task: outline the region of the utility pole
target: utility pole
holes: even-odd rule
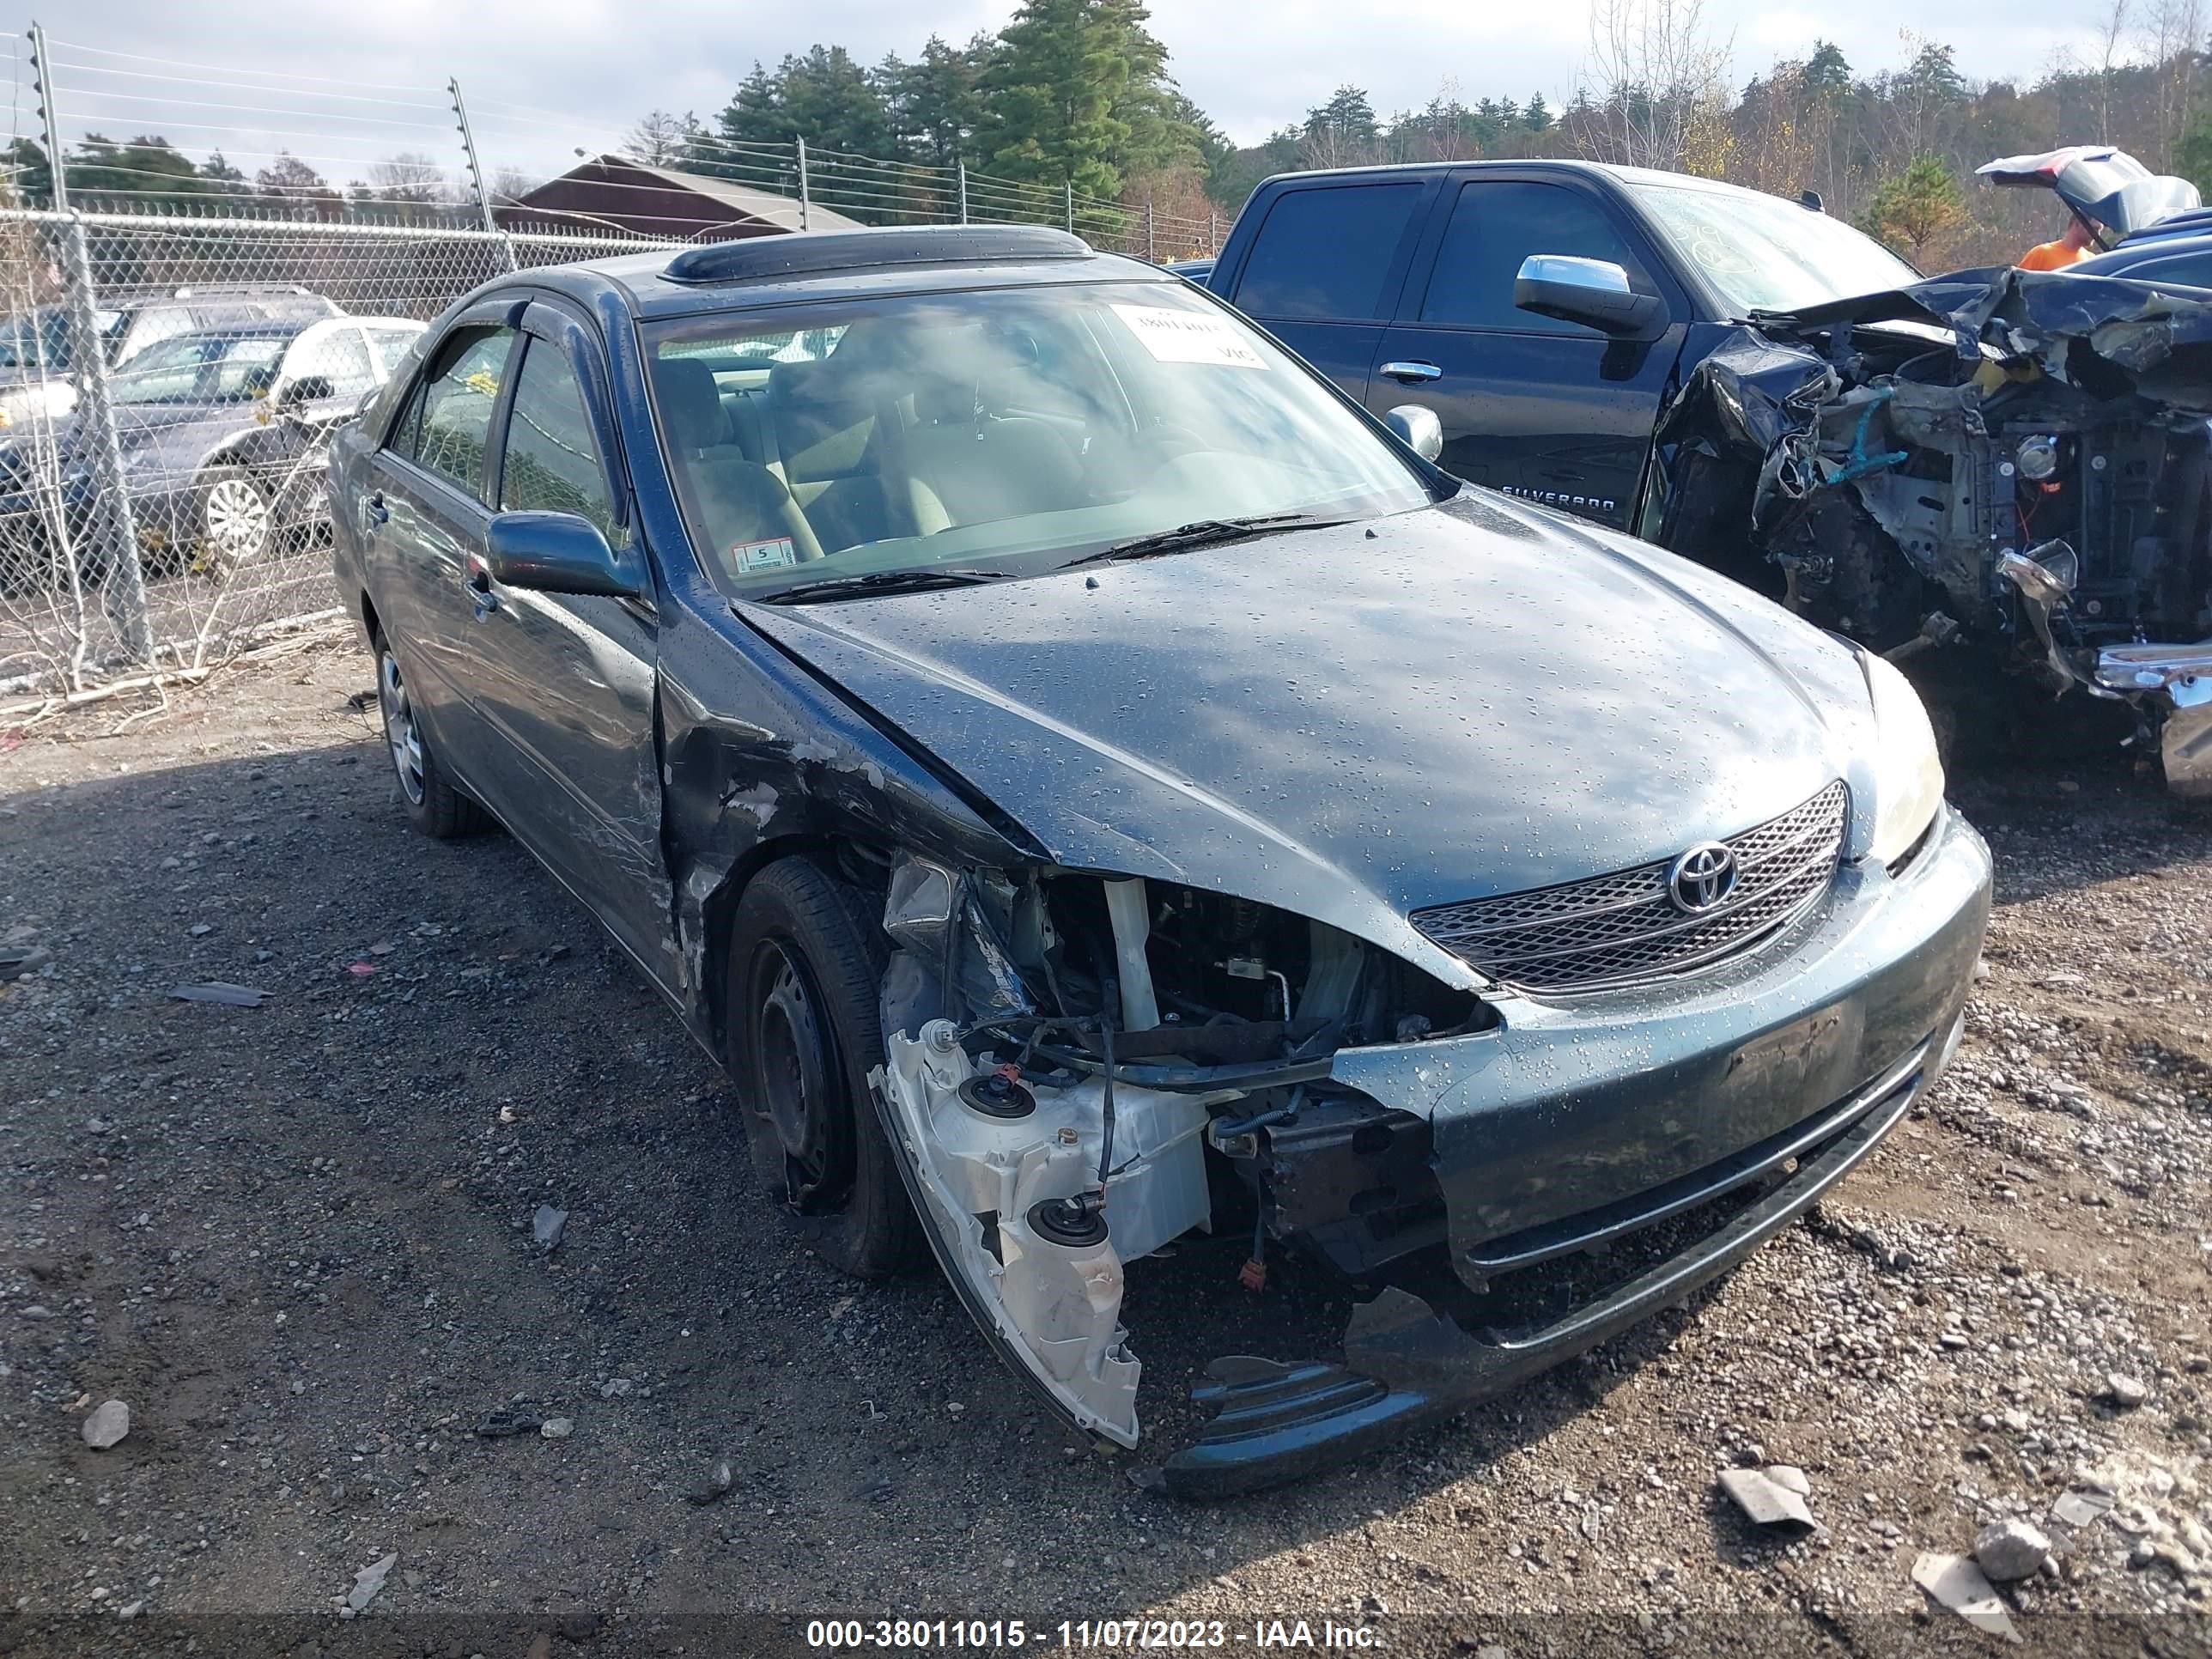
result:
[[[809,175],[806,147],[803,137],[795,137],[799,204],[799,228],[803,232],[811,228],[811,205]]]

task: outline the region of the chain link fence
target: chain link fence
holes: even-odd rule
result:
[[[393,373],[427,322],[461,294],[503,270],[589,258],[658,245],[642,240],[353,224],[5,210],[0,216],[0,691],[78,694],[127,675],[204,670],[278,626],[330,613],[329,520],[324,472],[329,434]]]
[[[325,466],[330,434],[395,371],[423,325],[461,295],[501,271],[682,244],[630,236],[137,213],[52,212],[0,209],[0,695],[79,696],[137,676],[202,672],[281,627],[333,616]],[[1078,222],[1096,244],[1118,240]],[[1122,246],[1146,233],[1119,227]]]

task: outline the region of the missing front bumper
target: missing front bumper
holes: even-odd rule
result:
[[[1346,1330],[1344,1361],[1282,1363],[1243,1355],[1216,1360],[1194,1398],[1216,1413],[1197,1441],[1139,1477],[1141,1484],[1177,1497],[1206,1499],[1235,1495],[1291,1480],[1374,1449],[1422,1423],[1450,1415],[1611,1338],[1666,1307],[1675,1305],[1738,1262],[1804,1211],[1860,1163],[1910,1109],[1956,1046],[1957,1024],[1939,1038],[1924,1041],[1882,1076],[1820,1115],[1834,1127],[1821,1144],[1796,1157],[1794,1172],[1712,1231],[1601,1297],[1547,1324],[1519,1330],[1470,1332],[1417,1296],[1395,1287],[1355,1308]],[[1771,1165],[1741,1169],[1705,1193],[1709,1198],[1768,1175]],[[1672,1212],[1660,1196],[1650,1220]]]

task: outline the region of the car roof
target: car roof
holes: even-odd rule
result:
[[[356,319],[303,318],[270,319],[222,325],[182,331],[166,337],[163,341],[215,338],[230,339],[265,338],[288,338],[301,334],[323,322],[354,322]]]
[[[816,300],[1110,281],[1166,284],[1181,280],[1158,266],[1096,250],[1067,233],[1030,226],[902,228],[798,234],[624,255],[581,264],[520,271],[496,280],[484,293],[517,286],[550,287],[587,302],[611,288],[643,319],[757,308]]]
[[[2130,240],[2119,248],[2077,263],[2066,269],[2072,274],[2098,276],[2126,276],[2144,266],[2179,258],[2212,252],[2212,229],[2197,234]]]
[[[1265,183],[1294,180],[1309,183],[1341,178],[1403,177],[1417,178],[1447,173],[1516,172],[1549,172],[1605,177],[1624,185],[1671,187],[1740,197],[1756,197],[1796,205],[1792,199],[1721,180],[1686,173],[1572,159],[1547,157],[1504,160],[1386,163],[1346,168],[1294,171],[1273,175]]]

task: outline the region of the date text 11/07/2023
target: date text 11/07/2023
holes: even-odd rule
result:
[[[1255,1649],[1378,1650],[1386,1645],[1381,1632],[1371,1626],[1340,1625],[1332,1620],[1275,1619],[1233,1623],[1221,1620],[1139,1619],[1067,1621],[1032,1626],[1023,1620],[811,1620],[805,1629],[808,1647],[820,1650],[1008,1650],[1029,1647],[1071,1650],[1220,1649],[1239,1646]]]

